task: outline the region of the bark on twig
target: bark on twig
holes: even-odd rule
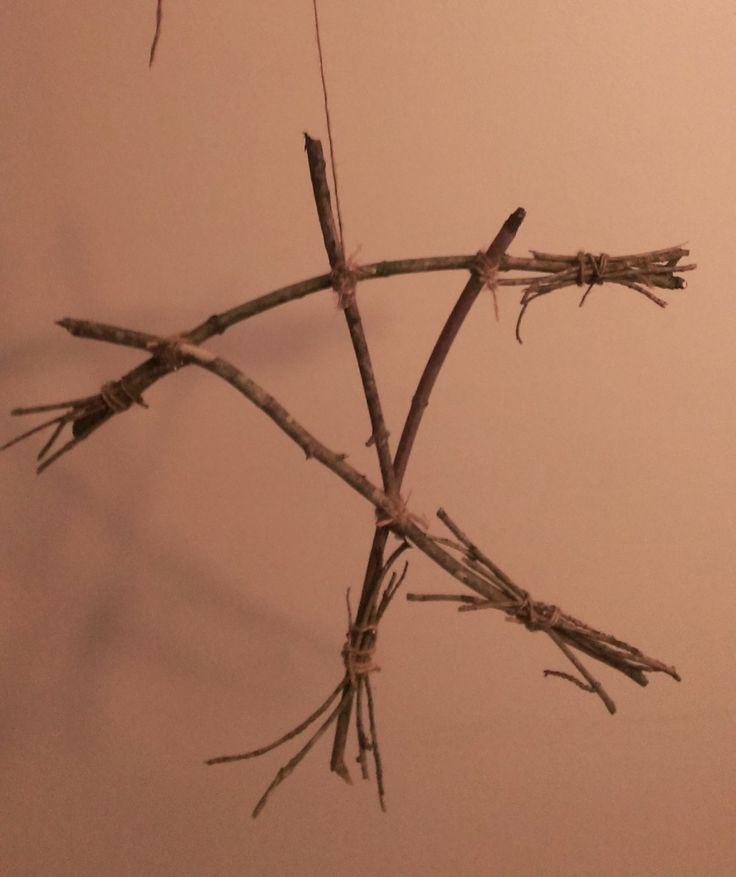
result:
[[[419,427],[437,378],[452,345],[464,321],[485,283],[477,273],[472,273],[450,314],[434,346],[413,397],[410,409],[400,439],[394,463],[398,483],[402,482]],[[503,255],[513,241],[526,213],[523,208],[518,208],[507,219],[489,247],[485,254],[487,262],[496,270]]]
[[[385,491],[392,496],[396,495],[394,471],[388,440],[389,435],[386,427],[374,371],[366,339],[356,295],[356,280],[345,260],[342,240],[338,236],[335,226],[321,143],[305,134],[305,146],[318,216],[325,246],[332,272],[332,282],[344,312],[359,370],[372,428],[370,441],[376,448]]]

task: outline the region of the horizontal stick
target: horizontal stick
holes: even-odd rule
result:
[[[237,323],[290,301],[298,300],[319,291],[330,289],[333,282],[332,273],[326,273],[279,289],[246,302],[210,318],[187,333],[190,340],[198,345],[216,334],[220,334]],[[442,271],[472,270],[477,260],[477,254],[387,260],[352,267],[357,280],[368,280],[394,276],[437,272]],[[562,271],[559,262],[534,258],[515,257],[506,255],[501,258],[498,272],[523,271],[545,274]],[[674,283],[667,273],[653,279],[654,284],[663,288],[678,289],[683,287]],[[509,279],[498,277],[497,286],[526,284],[530,280],[526,278]],[[695,263],[670,268],[671,273],[695,270]],[[676,250],[683,256],[689,255],[689,250]],[[617,261],[623,257],[610,257]],[[569,268],[569,260],[563,267]],[[625,257],[632,261],[636,257]]]

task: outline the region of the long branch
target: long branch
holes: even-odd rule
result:
[[[309,278],[247,301],[219,314],[215,314],[186,334],[192,342],[199,344],[244,320],[286,303],[332,287],[333,281],[332,274],[328,273]],[[477,254],[385,260],[351,267],[357,279],[364,281],[394,276],[462,270],[472,270],[477,260]],[[556,274],[569,269],[570,257],[517,257],[506,255],[500,260],[498,272],[523,271],[542,274]],[[675,265],[665,270],[651,272],[652,284],[663,289],[677,290],[685,288],[685,281],[675,273],[694,270],[695,264]],[[610,258],[614,260],[639,264],[646,261],[679,259],[689,255],[689,250],[678,247],[644,253]],[[509,278],[497,277],[497,286],[529,285],[533,278]]]
[[[331,269],[332,282],[344,312],[360,375],[372,429],[370,442],[375,445],[385,492],[392,496],[397,493],[392,459],[388,441],[388,435],[376,380],[356,295],[356,278],[346,265],[343,244],[335,225],[321,142],[305,134],[305,143],[316,208]]]
[[[399,443],[394,463],[398,485],[401,485],[421,420],[428,404],[430,395],[451,347],[468,313],[484,285],[483,279],[476,273],[472,273],[449,316],[437,340],[423,372],[412,400]],[[524,208],[518,208],[507,219],[486,252],[487,267],[493,271],[497,270],[503,255],[512,242],[526,214]]]

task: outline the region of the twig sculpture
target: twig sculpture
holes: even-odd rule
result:
[[[64,318],[57,323],[72,335],[140,349],[148,355],[142,363],[94,394],[57,403],[13,409],[13,416],[54,412],[53,416],[7,442],[0,451],[47,429],[51,434],[38,453],[39,473],[93,434],[110,419],[136,405],[145,405],[142,394],[154,383],[184,367],[197,366],[226,381],[262,411],[303,450],[308,459],[316,459],[376,508],[376,521],[355,617],[348,605],[348,630],[342,650],[341,678],[321,705],[296,727],[269,745],[245,753],[211,758],[205,763],[213,765],[258,757],[291,740],[322,719],[300,750],[280,769],[252,812],[256,817],[272,792],[295,768],[327,730],[334,728],[330,766],[343,780],[352,781],[344,757],[353,715],[362,777],[369,777],[368,760],[373,761],[380,804],[385,809],[383,771],[377,736],[376,708],[371,678],[376,669],[375,651],[380,622],[407,573],[406,563],[397,571],[398,562],[412,545],[445,570],[471,593],[406,595],[410,601],[455,601],[461,612],[492,608],[531,631],[543,631],[567,658],[575,672],[545,670],[597,695],[611,714],[615,711],[614,701],[578,656],[582,654],[616,669],[643,687],[649,673],[663,673],[679,681],[675,668],[646,655],[636,647],[588,625],[554,605],[535,600],[528,591],[513,581],[461,528],[442,508],[436,513],[450,536],[431,535],[427,523],[409,510],[400,490],[421,421],[440,371],[467,314],[483,288],[523,286],[516,332],[519,342],[521,321],[533,300],[569,285],[584,287],[581,306],[595,285],[619,283],[663,307],[667,304],[655,291],[681,290],[686,284],[679,274],[696,266],[679,262],[690,253],[680,246],[645,253],[618,257],[577,252],[569,257],[533,251],[531,259],[506,254],[526,214],[520,207],[507,218],[486,251],[471,255],[352,264],[345,256],[341,221],[335,222],[321,142],[304,135],[313,192],[330,271],[237,305],[176,336],[164,337],[81,319]],[[381,483],[377,484],[349,464],[346,454],[331,450],[293,417],[279,402],[232,363],[201,345],[209,339],[265,311],[328,288],[335,290],[348,327],[364,393],[371,427],[369,443],[375,447]],[[419,381],[395,453],[392,449],[358,303],[358,283],[387,276],[445,270],[465,270],[471,274],[439,335]],[[151,51],[152,61],[161,21],[159,1],[156,36]],[[520,277],[500,276],[519,271],[527,273]],[[68,425],[71,435],[59,442]]]
[[[542,631],[555,643],[579,675],[547,670],[599,696],[611,714],[616,710],[612,699],[575,653],[582,653],[620,671],[640,685],[647,685],[647,673],[660,672],[680,680],[674,668],[544,602],[537,601],[497,566],[441,508],[437,514],[453,538],[430,535],[427,524],[408,509],[399,492],[417,433],[437,376],[467,313],[483,287],[522,286],[520,318],[534,299],[567,285],[587,286],[583,301],[594,284],[617,283],[629,287],[663,307],[666,303],[652,289],[677,290],[686,286],[679,273],[696,267],[678,262],[690,252],[679,247],[630,256],[610,257],[582,254],[566,257],[533,251],[532,258],[515,258],[505,254],[526,214],[520,207],[508,217],[486,252],[474,255],[381,262],[362,266],[347,263],[335,226],[321,143],[304,135],[317,209],[331,271],[251,300],[213,316],[188,331],[168,338],[82,319],[64,318],[57,323],[72,335],[137,348],[149,353],[144,362],[92,395],[51,404],[13,409],[12,415],[58,412],[2,446],[3,450],[46,429],[51,433],[38,454],[40,472],[85,440],[111,418],[135,405],[144,405],[143,392],[155,382],[185,366],[199,366],[226,381],[270,417],[307,455],[323,464],[376,507],[377,519],[356,617],[350,619],[343,651],[343,676],[320,707],[295,729],[267,746],[249,752],[210,759],[208,765],[257,757],[299,735],[330,710],[306,744],[280,771],[255,808],[254,817],[263,808],[270,792],[287,777],[330,726],[335,726],[330,769],[350,782],[344,751],[354,710],[359,760],[363,776],[368,776],[368,758],[373,759],[380,803],[384,807],[383,774],[377,740],[374,694],[371,685],[377,634],[381,620],[406,574],[406,564],[399,574],[393,567],[411,544],[473,592],[469,594],[407,595],[409,601],[446,600],[460,602],[459,611],[493,608],[532,631]],[[332,286],[337,293],[348,326],[363,385],[381,476],[380,487],[348,463],[346,454],[333,451],[307,430],[272,396],[231,363],[201,345],[210,338],[255,315]],[[399,274],[468,269],[470,277],[443,327],[419,382],[394,456],[392,452],[355,292],[360,281]],[[519,270],[538,273],[540,277],[503,278],[498,275]],[[398,546],[386,551],[391,535],[399,538]],[[56,448],[67,425],[72,435]]]

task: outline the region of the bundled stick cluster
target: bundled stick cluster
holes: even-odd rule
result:
[[[341,677],[329,695],[310,716],[278,740],[249,752],[210,759],[208,765],[257,757],[296,737],[322,719],[301,749],[282,767],[254,809],[256,817],[270,794],[293,770],[329,728],[334,728],[330,768],[349,783],[350,777],[345,758],[348,735],[354,721],[361,774],[367,778],[369,760],[373,761],[380,802],[384,808],[384,788],[371,675],[376,671],[375,650],[380,622],[407,573],[394,567],[410,545],[416,548],[465,586],[471,593],[407,595],[413,601],[443,600],[459,602],[460,612],[494,608],[528,629],[545,633],[571,663],[574,674],[550,669],[544,674],[559,676],[600,697],[611,714],[615,703],[578,656],[583,654],[616,669],[640,685],[647,685],[647,673],[663,673],[679,681],[676,669],[645,655],[638,649],[579,620],[555,606],[535,600],[498,567],[441,508],[437,514],[451,536],[430,535],[426,522],[408,509],[400,490],[421,421],[437,378],[463,322],[483,287],[523,286],[516,332],[530,304],[539,297],[571,284],[585,287],[581,305],[596,284],[622,284],[663,307],[666,303],[653,290],[679,290],[686,284],[678,274],[696,266],[678,263],[690,253],[681,247],[619,257],[581,253],[566,257],[533,251],[531,258],[517,258],[505,254],[526,215],[521,207],[509,216],[486,251],[473,255],[389,261],[359,266],[346,261],[339,218],[335,223],[321,143],[304,135],[317,212],[331,271],[245,302],[182,333],[164,337],[86,320],[66,318],[57,323],[72,335],[140,349],[148,354],[142,363],[95,394],[58,403],[13,409],[13,416],[56,411],[53,416],[6,443],[2,450],[47,429],[51,433],[38,454],[40,472],[94,433],[111,418],[135,405],[145,406],[142,394],[155,382],[185,366],[195,365],[221,377],[260,409],[310,457],[319,461],[375,507],[377,518],[355,617],[349,607]],[[270,394],[231,363],[201,345],[210,338],[269,309],[329,288],[335,289],[347,326],[362,382],[381,479],[377,485],[307,430]],[[358,282],[387,276],[440,270],[464,270],[471,273],[438,337],[417,386],[396,450],[392,452],[356,292]],[[499,275],[520,271],[528,273],[520,278]],[[67,425],[71,434],[60,442]],[[389,537],[399,539],[391,549]]]

